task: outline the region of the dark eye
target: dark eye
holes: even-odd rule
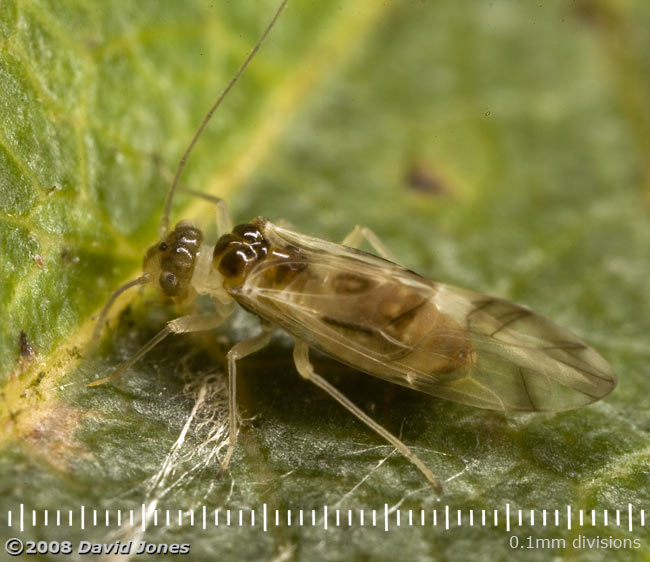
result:
[[[170,296],[174,296],[178,292],[179,284],[177,277],[171,272],[167,271],[163,271],[160,276],[160,285],[165,295]]]
[[[167,250],[168,246],[168,244],[164,241],[159,244],[158,249],[161,251],[163,251]]]

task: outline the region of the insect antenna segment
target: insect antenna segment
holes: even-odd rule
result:
[[[167,234],[169,227],[169,217],[173,200],[178,183],[185,166],[188,158],[193,149],[213,115],[257,53],[277,21],[280,15],[287,4],[288,0],[283,0],[269,23],[255,45],[237,71],[215,102],[206,114],[203,119],[182,156],[176,168],[175,174],[166,197],[163,213],[159,230],[159,236],[161,239]]]

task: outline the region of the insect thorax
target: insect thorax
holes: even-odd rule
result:
[[[180,302],[194,295],[191,282],[195,267],[199,250],[203,237],[202,233],[197,227],[186,221],[180,221],[166,237],[148,250],[143,261],[143,270],[160,289],[164,297],[174,302]]]
[[[297,273],[304,270],[307,264],[302,261],[299,248],[291,246],[276,247],[264,235],[264,226],[267,221],[261,217],[257,217],[248,223],[240,224],[234,227],[232,232],[224,235],[218,240],[213,252],[213,266],[222,275],[226,289],[236,289],[242,286],[251,272],[264,261],[265,263],[263,279],[257,280],[266,286],[280,289],[290,282]]]

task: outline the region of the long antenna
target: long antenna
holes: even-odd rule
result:
[[[169,216],[174,195],[181,175],[190,154],[211,118],[226,96],[235,84],[250,62],[254,57],[269,34],[286,5],[288,0],[283,0],[272,19],[243,63],[205,116],[190,142],[179,162],[172,182],[166,197],[163,215],[159,229],[159,238],[164,238],[168,232],[169,226]]]

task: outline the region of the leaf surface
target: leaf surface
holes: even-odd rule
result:
[[[134,291],[120,299],[98,354],[83,357],[95,316],[115,287],[138,276],[143,253],[155,240],[165,191],[178,159],[201,118],[253,44],[276,3],[188,2],[87,3],[73,0],[4,2],[0,6],[0,386],[0,514],[18,509],[74,510],[75,527],[27,525],[23,538],[34,540],[138,540],[191,543],[193,559],[392,560],[505,559],[512,555],[509,535],[562,538],[569,546],[552,554],[570,560],[604,560],[612,551],[571,548],[578,535],[642,539],[632,556],[648,557],[648,529],[603,523],[602,512],[644,508],[648,501],[650,402],[646,388],[649,355],[650,154],[650,10],[646,2],[593,0],[537,4],[503,0],[486,3],[428,2],[292,2],[261,52],[213,120],[188,163],[183,184],[228,200],[237,223],[258,215],[289,222],[298,232],[340,241],[357,223],[371,227],[406,266],[428,277],[523,303],[584,338],[612,362],[620,384],[607,399],[585,409],[555,414],[499,414],[439,400],[376,380],[314,353],[315,368],[388,429],[399,435],[446,485],[439,499],[415,468],[338,405],[298,376],[292,364],[290,339],[278,333],[269,347],[241,362],[237,399],[245,421],[229,474],[217,474],[227,439],[225,355],[231,345],[257,332],[257,320],[242,312],[215,333],[173,337],[134,366],[117,386],[87,387],[87,383],[110,373],[180,311],[164,307],[151,291]],[[214,207],[182,194],[176,202],[172,219],[190,218],[214,241]],[[505,509],[525,514],[524,526],[508,533],[505,524],[478,526],[481,510]],[[569,504],[575,514],[572,529],[539,526],[542,509],[565,512]],[[105,510],[111,510],[109,526],[77,528],[81,504],[104,524]],[[383,531],[383,506],[401,511],[402,525]],[[285,523],[260,531],[263,504],[271,519],[279,509]],[[256,527],[238,525],[239,509],[257,509]],[[153,509],[172,514],[171,530],[153,523]],[[114,520],[116,510],[135,512],[135,529]],[[599,513],[594,527],[577,525],[578,511]],[[520,550],[521,560],[548,560],[549,551]],[[445,505],[464,514],[444,531]],[[220,526],[201,530],[203,505],[211,525],[219,508]],[[146,534],[138,532],[143,503],[150,509]],[[323,530],[323,505],[329,506],[330,528]],[[380,515],[379,527],[369,525],[373,508]],[[16,534],[0,520],[2,537]],[[211,304],[198,301],[192,310],[209,310]],[[358,525],[359,509],[366,510],[366,525]],[[354,526],[346,527],[348,510],[354,510]],[[317,527],[311,527],[311,509],[317,509]],[[301,508],[308,525],[295,523]],[[535,509],[536,526],[526,524]]]

